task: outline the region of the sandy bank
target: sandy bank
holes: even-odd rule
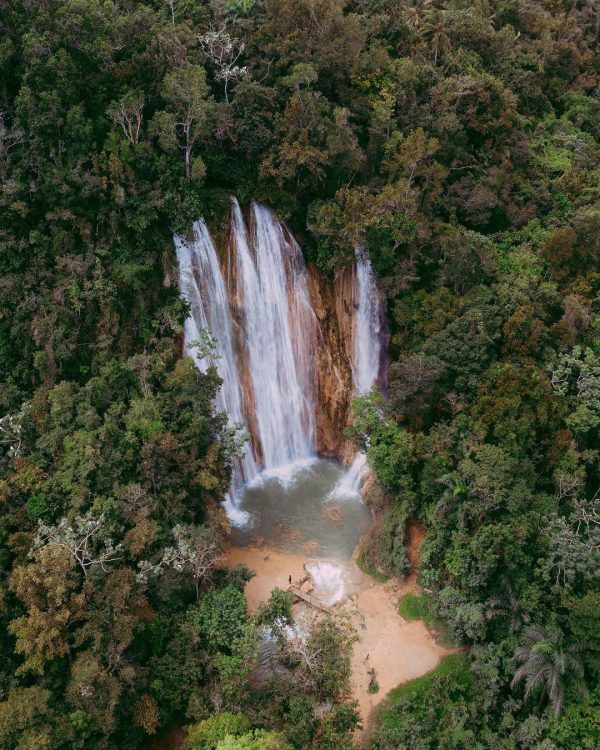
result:
[[[437,666],[442,656],[451,651],[437,644],[422,621],[407,622],[397,613],[397,604],[400,596],[414,588],[414,579],[402,584],[396,580],[382,584],[363,574],[353,562],[333,564],[341,567],[347,598],[342,607],[351,613],[360,640],[353,649],[351,683],[352,697],[357,700],[364,725],[373,709],[397,685],[425,674]],[[267,600],[274,587],[287,588],[290,574],[294,582],[301,580],[307,575],[304,566],[316,558],[289,554],[267,547],[232,547],[227,551],[225,563],[231,566],[242,562],[255,572],[256,576],[247,583],[245,592],[251,612],[261,603]],[[375,670],[379,691],[373,695],[368,692],[371,668]]]

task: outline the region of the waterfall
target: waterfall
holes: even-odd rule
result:
[[[179,269],[179,283],[180,291],[190,305],[190,315],[184,324],[184,346],[200,371],[204,371],[211,366],[216,367],[222,383],[216,398],[217,410],[227,413],[230,427],[244,423],[243,401],[227,290],[222,275],[216,250],[205,222],[201,220],[194,222],[191,241],[179,236],[174,237]],[[233,465],[232,488],[233,494],[258,472],[250,445],[247,441],[243,448],[242,458]],[[214,355],[210,353],[200,357],[198,347],[194,342],[199,342],[202,331],[209,331],[213,336],[216,345]],[[226,499],[226,508],[235,516],[235,502],[229,495]],[[243,521],[243,515],[238,515],[237,521]]]
[[[379,292],[376,286],[370,260],[366,256],[362,247],[357,252],[355,290],[355,300],[356,318],[353,343],[352,364],[353,381],[354,389],[357,394],[364,394],[369,392],[378,380],[381,357],[382,327],[382,304]]]
[[[380,294],[376,286],[370,261],[362,248],[357,248],[353,282],[353,299],[355,314],[353,329],[352,356],[352,365],[353,387],[356,396],[368,393],[376,384],[380,372],[382,349],[383,305]],[[332,497],[360,497],[362,484],[368,471],[367,459],[365,453],[359,452],[332,492]]]
[[[264,469],[282,472],[282,468],[314,456],[315,409],[313,356],[317,322],[309,300],[306,269],[299,246],[264,206],[252,204],[253,236],[249,236],[238,202],[234,200],[232,204],[232,245],[234,250],[236,298],[241,306],[241,321],[255,408],[255,418]]]
[[[237,494],[243,484],[257,479],[260,471],[287,481],[297,467],[313,461],[315,444],[315,349],[319,325],[309,299],[307,272],[300,248],[284,226],[277,222],[269,210],[257,204],[251,207],[252,232],[248,232],[239,204],[233,199],[229,253],[225,275],[206,224],[202,219],[194,223],[191,241],[177,235],[174,239],[179,267],[179,290],[190,305],[190,317],[185,321],[184,344],[200,371],[215,365],[222,381],[216,400],[216,409],[227,413],[230,425],[252,424],[254,449],[250,441],[245,442],[242,458],[234,464],[231,491],[224,504],[233,522],[243,524],[246,515],[240,510]],[[197,344],[207,330],[216,341],[215,354],[203,352],[201,357]]]
[[[186,349],[202,372],[214,365],[222,381],[216,400],[216,407],[227,414],[230,426],[246,425],[252,439],[244,444],[241,458],[234,460],[231,490],[224,503],[232,521],[240,526],[248,517],[240,508],[240,488],[270,477],[285,483],[315,459],[317,398],[317,353],[323,337],[311,303],[308,274],[300,248],[285,226],[278,222],[266,207],[252,203],[248,226],[237,201],[232,199],[231,228],[228,252],[220,258],[204,220],[195,221],[191,238],[174,237],[179,267],[179,286],[190,307],[190,315],[185,323],[184,338]],[[382,348],[383,308],[368,258],[359,248],[352,272],[352,337],[350,358],[354,394],[367,393],[378,381]],[[358,495],[367,468],[365,455],[360,452],[331,494],[340,497]],[[215,352],[207,351],[202,339],[208,331],[215,340]]]

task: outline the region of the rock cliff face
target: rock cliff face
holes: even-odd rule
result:
[[[357,270],[355,264],[340,272],[332,284],[321,276],[314,267],[309,267],[309,289],[312,305],[318,318],[321,332],[316,352],[317,386],[317,451],[324,455],[338,457],[344,464],[350,464],[356,453],[355,445],[345,435],[350,419],[350,406],[356,390],[353,375],[353,360],[357,330],[358,287]]]
[[[310,303],[318,324],[314,326],[300,314],[291,309],[289,322],[292,335],[305,336],[310,330],[315,403],[315,451],[321,455],[336,458],[350,465],[356,452],[355,446],[345,433],[350,421],[350,407],[354,392],[352,366],[352,355],[356,333],[357,283],[356,266],[351,266],[343,270],[332,283],[310,264],[307,268]],[[230,261],[236,251],[234,239],[230,239],[228,250],[223,262],[229,288],[234,328],[241,367],[240,375],[248,427],[254,452],[258,463],[262,463],[261,447],[257,435],[254,400],[247,362],[248,356],[241,324],[244,313],[241,297],[237,291],[235,266]]]
[[[320,454],[343,459],[346,452],[347,440],[344,436],[344,430],[347,424],[352,390],[352,374],[350,353],[352,344],[352,327],[350,315],[338,316],[336,300],[337,290],[337,282],[333,286],[325,281],[314,267],[309,267],[309,290],[312,306],[319,321],[320,329],[315,355],[317,387],[316,416],[316,449]]]

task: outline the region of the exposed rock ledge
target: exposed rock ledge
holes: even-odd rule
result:
[[[319,453],[328,456],[335,456],[348,466],[357,454],[354,444],[345,434],[350,421],[350,408],[353,396],[352,355],[356,333],[356,308],[358,296],[356,265],[346,268],[336,276],[333,284],[322,277],[314,266],[308,266],[309,290],[312,305],[320,325],[320,336],[317,346],[316,359],[317,381],[317,425],[316,448]],[[385,320],[382,320],[381,360],[379,364],[379,376],[375,382],[378,387],[385,388],[385,374],[387,370],[387,354],[388,332]]]

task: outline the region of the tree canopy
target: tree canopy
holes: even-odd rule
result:
[[[343,697],[350,638],[333,624],[312,634],[327,657],[316,675],[308,675],[299,653],[281,656],[296,678],[255,690],[248,678],[261,624],[247,617],[240,586],[245,574],[222,570],[219,553],[227,531],[219,503],[227,487],[237,439],[213,405],[219,378],[213,368],[202,374],[179,350],[186,305],[178,296],[172,236],[201,215],[213,221],[223,216],[231,193],[270,204],[299,237],[307,259],[332,279],[365,247],[388,305],[391,338],[388,388],[357,401],[352,431],[380,480],[382,520],[363,558],[386,573],[406,573],[406,523],[412,516],[426,527],[419,573],[433,610],[456,640],[471,645],[469,658],[387,703],[373,738],[376,748],[502,748],[508,750],[567,750],[599,746],[600,450],[600,118],[598,52],[600,13],[594,0],[96,0],[0,0],[0,702],[0,744],[7,748],[137,748],[174,724],[191,723],[191,748],[348,748],[358,717]],[[268,611],[288,610],[279,594]]]

